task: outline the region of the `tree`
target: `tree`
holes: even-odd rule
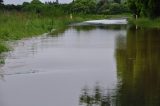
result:
[[[160,9],[160,2],[157,0],[128,0],[128,4],[130,8],[134,15],[135,14],[139,16],[146,16],[151,18],[155,18],[160,16],[160,11],[159,13]]]
[[[23,10],[28,11],[34,12],[37,13],[41,13],[44,7],[44,4],[38,0],[32,0],[31,3],[28,4],[27,2],[23,3]]]
[[[0,0],[0,4],[3,4],[3,0]]]
[[[101,0],[97,3],[96,8],[96,13],[101,14],[106,13],[107,12],[109,8],[109,4],[108,0]]]
[[[1,8],[3,4],[3,0],[0,0],[0,8]]]
[[[59,2],[59,0],[56,0],[57,5]]]
[[[114,0],[115,3],[121,3],[121,0]]]
[[[94,13],[96,8],[96,0],[75,0],[75,1],[71,3],[73,3],[72,6],[72,10],[71,8],[72,12],[77,13],[85,13],[83,14],[88,13]]]
[[[32,0],[31,3],[32,4],[41,4],[43,3],[39,0]]]

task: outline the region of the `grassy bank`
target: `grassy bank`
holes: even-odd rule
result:
[[[10,40],[16,40],[28,37],[36,36],[50,31],[53,29],[59,29],[65,26],[70,23],[83,21],[91,19],[98,19],[103,18],[106,16],[98,15],[73,15],[73,17],[71,20],[69,15],[60,16],[52,17],[38,15],[29,13],[12,12],[8,12],[2,13],[1,11],[0,16],[0,53],[8,50],[8,49],[4,42]]]
[[[155,19],[143,18],[138,18],[137,20],[132,18],[130,20],[129,18],[129,23],[135,25],[142,27],[151,28],[160,28],[160,18]]]

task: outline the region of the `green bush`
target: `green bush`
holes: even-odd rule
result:
[[[127,6],[128,5],[116,3],[111,3],[109,7],[109,14],[118,14],[125,13],[129,12],[129,10]]]
[[[72,5],[71,9],[73,13],[83,13],[81,14],[93,13],[91,14],[95,13],[96,5],[96,1],[94,0],[76,0],[76,1],[72,3]]]

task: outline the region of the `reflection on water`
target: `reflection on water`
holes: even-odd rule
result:
[[[3,52],[2,54],[0,54],[0,80],[4,80],[4,72],[1,68],[2,67],[5,65],[5,60],[6,56]]]
[[[89,88],[86,86],[82,89],[80,97],[79,96],[80,101],[80,105],[93,106],[95,105],[100,106],[112,106],[111,103],[112,99],[111,101],[111,96],[108,89],[105,89],[101,86],[97,84],[96,84],[93,89]]]
[[[80,97],[80,103],[81,103],[87,106],[96,106],[94,105],[101,106],[160,106],[160,64],[159,66],[160,60],[160,30],[156,29],[145,29],[141,28],[136,30],[134,27],[130,27],[132,28],[128,29],[127,37],[123,36],[117,36],[116,42],[115,53],[116,60],[117,66],[117,75],[118,79],[117,86],[116,88],[110,91],[105,92],[104,88],[101,86],[97,86],[97,85],[92,89],[85,87],[82,90]]]
[[[126,30],[127,26],[125,25],[94,25],[90,26],[86,25],[76,26],[77,25],[73,26],[72,27],[78,31],[78,32],[83,30],[84,31],[89,31],[97,29],[111,30],[116,30],[114,31],[119,30],[117,31],[122,30]]]
[[[130,28],[127,34],[127,38],[123,38],[119,37],[117,40],[117,46],[115,50],[117,65],[117,74],[119,81],[119,83],[117,89],[117,93],[116,97],[117,99],[117,103],[121,106],[159,106],[160,104],[160,64],[159,66],[160,60],[160,30],[156,29],[144,29],[142,28],[137,30],[134,28]]]

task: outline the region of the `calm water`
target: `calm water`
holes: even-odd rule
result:
[[[12,42],[14,50],[1,56],[1,62],[4,58],[5,63],[0,66],[0,106],[77,106],[81,105],[86,106],[154,106],[160,106],[160,61],[160,30],[154,29],[146,29],[140,28],[136,30],[134,27],[128,27],[124,25],[123,26],[117,25],[119,26],[72,26],[61,30],[53,35],[44,35],[40,37],[22,40],[17,42]]]

